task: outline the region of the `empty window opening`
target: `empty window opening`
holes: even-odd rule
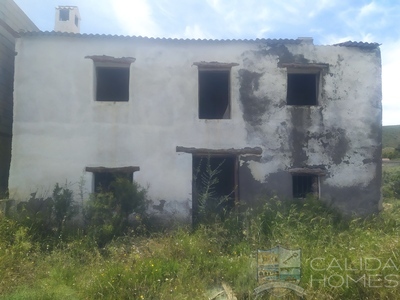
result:
[[[319,180],[317,175],[305,174],[295,174],[297,175],[292,175],[293,195],[294,198],[304,198],[309,194],[311,194],[318,197],[319,193]]]
[[[229,86],[230,78],[230,70],[199,70],[199,119],[230,119],[230,97],[229,93],[230,85]]]
[[[238,194],[237,187],[237,156],[211,156],[193,155],[193,206],[193,224],[203,221],[206,216],[218,216],[223,217],[225,213],[232,209],[235,205],[236,198]]]
[[[287,105],[317,105],[318,93],[318,82],[319,74],[309,73],[305,74],[299,73],[287,73]]]
[[[78,28],[79,26],[79,19],[76,15],[75,17],[75,24]]]
[[[97,66],[96,69],[97,82],[96,89],[96,101],[115,101],[121,102],[129,100],[129,67],[101,67]]]
[[[113,190],[113,182],[114,182],[119,178],[127,179],[128,181],[132,183],[133,181],[133,173],[103,172],[95,172],[93,173],[94,177],[94,191],[97,192],[112,192]]]
[[[59,20],[62,21],[68,21],[69,19],[69,9],[60,9],[59,12]]]

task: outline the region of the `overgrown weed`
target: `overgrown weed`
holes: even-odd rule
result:
[[[183,226],[173,231],[141,234],[131,228],[111,237],[101,246],[93,236],[82,230],[46,249],[47,236],[30,235],[32,228],[23,223],[0,214],[0,299],[205,299],[211,291],[221,289],[221,284],[226,283],[233,289],[238,299],[254,299],[253,289],[257,286],[255,252],[259,249],[267,249],[279,245],[291,249],[302,248],[302,278],[300,284],[306,291],[308,299],[397,299],[400,292],[400,257],[399,253],[400,202],[393,190],[392,180],[398,180],[396,175],[384,180],[386,191],[385,205],[382,213],[362,218],[343,217],[333,208],[310,196],[303,201],[287,201],[279,198],[265,199],[262,208],[255,210],[248,209],[234,210],[223,219],[217,219],[205,224],[200,224],[194,229]],[[374,270],[367,269],[368,258],[375,259],[370,261]],[[60,227],[54,222],[55,233]],[[378,259],[382,265],[378,268]]]

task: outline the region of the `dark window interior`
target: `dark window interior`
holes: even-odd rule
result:
[[[68,21],[69,19],[69,10],[67,9],[61,9],[59,13],[59,20],[62,21]]]
[[[79,22],[79,20],[77,16],[75,16],[75,24],[78,28]]]
[[[288,73],[287,92],[287,105],[317,105],[318,77],[318,74],[292,74]]]
[[[129,67],[120,68],[114,67],[96,67],[97,74],[97,82],[96,101],[129,101]]]
[[[229,94],[230,70],[220,70],[216,71],[204,70],[199,70],[199,119],[230,119]]]
[[[235,193],[237,192],[236,183],[236,156],[195,156],[194,154],[193,159],[193,220],[195,224],[198,219],[198,215],[201,205],[205,205],[205,211],[212,213],[221,214],[233,208],[235,203]],[[208,193],[207,201],[205,203],[201,203],[202,196],[206,193]],[[225,198],[225,201],[220,201]]]
[[[308,194],[312,194],[318,196],[319,191],[318,188],[318,176],[316,175],[304,174],[299,174],[297,175],[292,175],[293,195],[294,198],[305,198]]]
[[[99,191],[106,192],[112,191],[112,187],[111,184],[118,178],[123,178],[128,179],[131,183],[133,180],[133,173],[124,173],[104,172],[95,172],[94,175],[94,183],[95,191]]]

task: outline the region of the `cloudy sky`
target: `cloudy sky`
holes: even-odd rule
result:
[[[55,7],[59,5],[75,5],[79,7],[81,18],[81,33],[90,33],[181,38],[232,39],[279,38],[314,37],[314,44],[332,44],[349,40],[380,43],[382,55],[383,103],[383,125],[400,125],[400,54],[400,0],[394,0],[61,0],[14,0],[35,24],[43,31],[53,31]]]

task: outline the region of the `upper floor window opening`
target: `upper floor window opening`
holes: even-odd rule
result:
[[[130,64],[136,60],[130,57],[115,58],[113,57],[102,55],[104,56],[89,56],[85,57],[94,60],[95,72],[95,100],[98,101],[123,102],[128,102],[129,100]]]
[[[238,64],[233,63],[205,62],[195,63],[193,64],[198,66],[198,113],[199,119],[230,119],[231,115],[230,78],[231,67]]]
[[[320,93],[321,77],[324,69],[328,68],[328,64],[283,64],[282,66],[287,68],[287,105],[300,106],[315,106],[319,104],[320,98]]]
[[[310,106],[314,105],[318,105],[319,81],[320,73],[294,73],[288,72],[287,77],[287,105],[306,105]]]
[[[128,102],[129,98],[129,67],[112,67],[96,66],[96,101]]]

